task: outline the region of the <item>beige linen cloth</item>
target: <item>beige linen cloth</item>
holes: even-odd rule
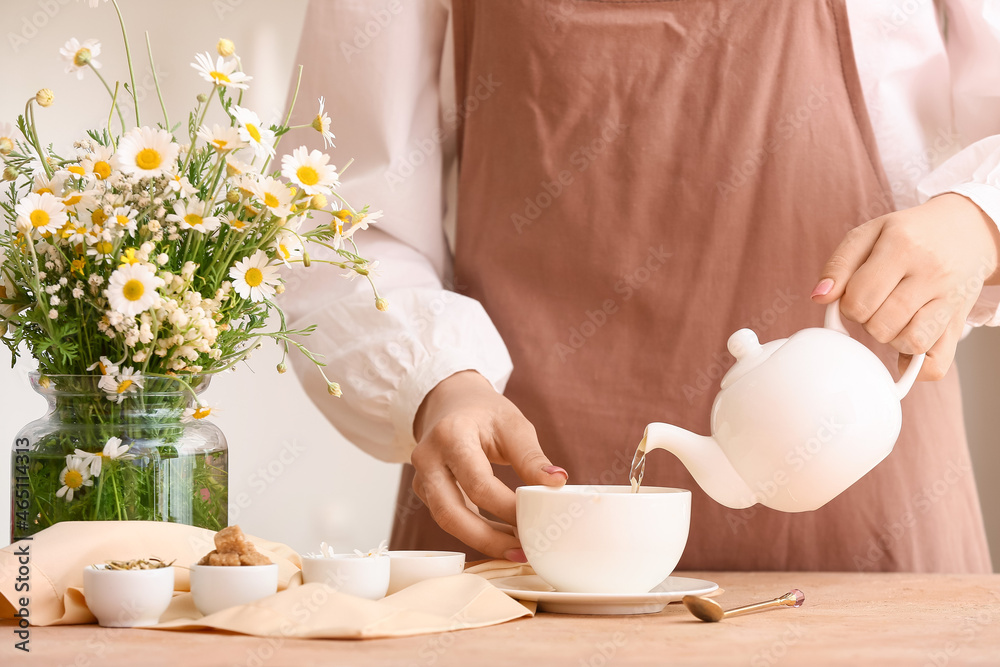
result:
[[[534,604],[521,604],[494,587],[485,579],[531,573],[526,567],[503,561],[488,562],[471,567],[468,573],[423,581],[381,600],[371,601],[337,592],[323,584],[302,584],[299,555],[288,546],[247,535],[259,551],[279,565],[279,593],[262,600],[202,617],[191,600],[187,567],[213,548],[213,531],[179,524],[152,522],[64,522],[37,533],[33,540],[19,542],[0,550],[0,620],[14,617],[13,603],[26,594],[15,590],[19,566],[17,550],[27,543],[30,556],[30,621],[37,626],[96,623],[96,619],[87,609],[83,592],[82,572],[85,566],[110,560],[156,557],[168,562],[175,561],[175,595],[156,629],[171,630],[217,629],[257,636],[308,638],[368,638],[399,637],[488,626],[534,614]]]

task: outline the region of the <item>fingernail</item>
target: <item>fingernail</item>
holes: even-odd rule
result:
[[[834,285],[834,281],[828,277],[819,282],[813,290],[810,298],[827,295],[832,289]]]
[[[506,560],[518,563],[528,563],[527,559],[522,548],[513,548],[504,552],[504,557]]]
[[[564,469],[560,467],[553,465],[549,465],[542,468],[543,472],[553,475],[559,474],[563,476],[568,480],[568,472]]]

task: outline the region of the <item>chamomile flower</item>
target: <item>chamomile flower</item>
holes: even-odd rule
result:
[[[43,194],[47,193],[58,197],[62,196],[68,174],[61,172],[55,174],[50,179],[43,170],[40,172],[35,172],[33,176],[32,192],[38,194]]]
[[[245,174],[253,170],[252,165],[251,165],[236,158],[231,155],[225,156],[227,176],[231,177]]]
[[[7,122],[0,123],[0,155],[8,155],[14,148],[16,143],[15,134],[15,129],[13,125]]]
[[[212,407],[205,405],[199,404],[195,407],[185,409],[182,417],[186,420],[201,420],[206,418],[212,414]]]
[[[66,466],[59,475],[60,489],[56,492],[57,497],[64,498],[68,502],[72,501],[75,493],[85,487],[93,486],[88,461],[82,458],[69,454],[66,458]]]
[[[85,462],[89,467],[89,472],[91,476],[96,477],[101,474],[104,459],[113,460],[124,460],[133,458],[133,456],[128,454],[130,448],[129,445],[122,444],[122,440],[116,437],[112,437],[108,439],[101,453],[91,453],[79,449],[75,449],[74,454]]]
[[[141,264],[123,264],[111,274],[105,294],[112,309],[128,317],[133,317],[148,310],[160,302],[160,298],[156,290],[164,285],[164,281],[153,272],[148,266]]]
[[[339,186],[338,175],[335,166],[328,164],[330,157],[317,150],[309,151],[304,145],[294,150],[292,154],[283,156],[282,161],[282,175],[291,182],[300,186],[305,193],[310,195],[323,194],[330,194],[333,187]]]
[[[61,201],[53,195],[47,192],[41,194],[31,193],[22,198],[20,202],[15,206],[16,222],[19,229],[30,230],[36,239],[44,235],[57,232],[69,220],[65,207]]]
[[[369,225],[376,222],[383,217],[383,212],[379,210],[370,213],[363,211],[358,214],[348,216],[351,223],[350,228],[344,232],[344,236],[350,238],[356,231],[368,229]]]
[[[179,174],[175,174],[169,178],[165,191],[167,193],[175,193],[181,198],[186,198],[196,193],[197,191],[190,182],[187,177]]]
[[[112,214],[111,219],[119,230],[126,232],[131,236],[135,234],[137,227],[137,223],[136,218],[138,211],[127,206],[115,208]]]
[[[107,232],[103,232],[99,235],[88,235],[86,239],[89,246],[86,251],[86,254],[94,258],[95,263],[111,263],[114,258],[114,243],[111,241]]]
[[[310,126],[322,135],[324,142],[324,148],[334,147],[334,143],[335,135],[330,131],[331,121],[330,117],[324,112],[325,102],[325,97],[319,97],[319,111]]]
[[[273,215],[282,218],[291,215],[293,191],[282,182],[271,177],[264,177],[257,185],[255,195],[268,209]]]
[[[258,302],[269,299],[275,295],[275,290],[274,286],[280,283],[277,267],[267,265],[269,262],[267,254],[258,249],[253,255],[238,261],[229,269],[229,276],[232,280],[233,287],[239,296],[254,302]]]
[[[203,125],[198,131],[197,136],[213,147],[217,151],[221,153],[225,153],[245,147],[247,145],[240,137],[239,131],[233,127],[214,124],[211,129]]]
[[[253,78],[238,70],[238,62],[234,59],[228,60],[222,56],[218,57],[214,64],[211,56],[208,52],[195,54],[196,62],[190,64],[201,75],[203,79],[217,86],[244,90],[248,88],[247,82]]]
[[[277,234],[273,243],[277,258],[282,261],[285,265],[291,267],[292,260],[301,260],[304,253],[304,247],[301,239],[294,231],[284,230]]]
[[[114,157],[115,166],[124,173],[144,177],[158,177],[173,173],[180,148],[178,144],[174,142],[171,134],[165,130],[145,127],[131,129],[121,140],[118,145],[118,151]]]
[[[118,375],[119,367],[104,356],[101,356],[98,362],[96,362],[87,367],[88,372],[99,368],[100,373],[105,376],[110,375]]]
[[[107,375],[101,378],[98,387],[104,391],[108,399],[120,404],[128,394],[136,391],[142,387],[144,380],[139,372],[135,371],[132,367],[125,367],[119,374],[113,375]]]
[[[254,150],[256,157],[264,159],[276,155],[273,146],[275,139],[275,132],[262,125],[259,116],[251,110],[233,104],[231,111],[233,117],[239,125],[238,131],[240,139],[249,144]]]
[[[88,65],[96,69],[100,69],[102,65],[96,58],[101,52],[101,45],[96,39],[88,39],[81,44],[76,38],[72,38],[60,49],[60,53],[68,63],[66,73],[76,72],[78,79],[83,80],[84,70]]]
[[[98,180],[105,180],[111,175],[112,169],[111,165],[113,156],[113,152],[109,147],[99,146],[82,160],[80,164],[85,174],[91,175]]]
[[[166,217],[167,222],[176,222],[181,229],[190,229],[205,233],[209,233],[219,228],[220,224],[219,218],[214,216],[205,216],[206,202],[194,200],[187,203],[178,201],[174,203],[173,208],[174,213]]]
[[[225,214],[221,220],[234,229],[239,230],[244,230],[249,223],[237,216],[235,212],[230,211]]]

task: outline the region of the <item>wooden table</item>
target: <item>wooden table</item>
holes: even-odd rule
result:
[[[0,665],[92,666],[215,665],[258,667],[271,666],[350,665],[407,667],[486,666],[490,665],[596,667],[654,664],[703,665],[717,664],[768,667],[779,665],[896,665],[940,667],[947,665],[1000,665],[1000,575],[969,576],[849,573],[715,573],[690,573],[717,582],[727,591],[717,599],[727,608],[776,597],[797,586],[806,593],[806,604],[799,609],[781,608],[711,624],[694,620],[681,605],[671,605],[661,614],[629,617],[603,617],[544,614],[488,628],[412,638],[355,641],[270,639],[227,634],[104,629],[94,626],[31,628],[30,655],[13,650],[12,627],[6,622],[1,630]]]

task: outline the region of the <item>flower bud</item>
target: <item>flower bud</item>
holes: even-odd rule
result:
[[[388,301],[382,297],[378,297],[375,302],[377,310],[384,312],[388,311],[389,306]]]
[[[302,259],[304,267],[308,267],[307,268],[311,266],[311,260],[310,256],[308,252],[304,252],[303,255],[303,259]]]
[[[10,153],[13,149],[14,145],[12,141],[9,137],[0,137],[0,155],[6,155]]]
[[[324,208],[328,205],[328,200],[324,195],[320,194],[315,194],[311,199],[310,203],[310,207],[316,210],[320,210]]]
[[[51,89],[43,88],[36,93],[35,102],[42,107],[50,107],[54,101],[54,94]]]
[[[6,166],[3,171],[3,180],[10,182],[15,181],[19,173],[12,167]]]
[[[328,382],[327,388],[329,394],[333,396],[338,398],[342,396],[342,392],[339,384],[335,382]]]
[[[226,201],[231,204],[238,204],[241,198],[239,192],[235,190],[230,190],[226,196]]]
[[[208,101],[208,97],[205,93],[201,93],[196,96],[196,100],[201,104],[203,104],[207,102]]]
[[[285,288],[284,284],[280,283],[274,286],[275,293],[280,295],[284,293],[286,288]]]
[[[234,55],[235,51],[235,44],[230,40],[222,37],[217,44],[217,51],[220,56],[227,57]]]
[[[282,361],[277,365],[276,369],[279,374],[282,374],[286,373],[288,369],[286,363]]]

